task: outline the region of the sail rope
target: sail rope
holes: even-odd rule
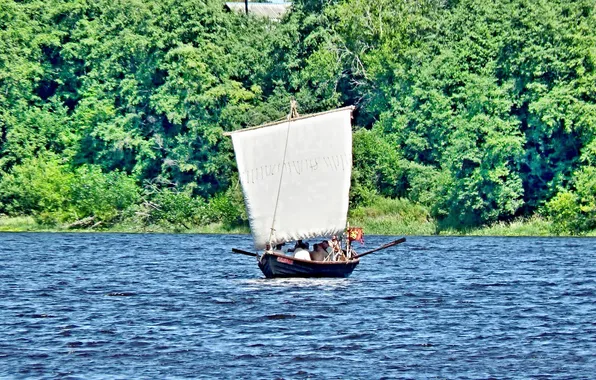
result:
[[[289,137],[290,126],[293,120],[292,119],[299,116],[297,112],[296,105],[296,101],[292,99],[291,102],[290,113],[287,117],[288,121],[286,133],[286,138],[282,163],[278,188],[274,210],[271,228],[270,229],[269,241],[269,245],[272,249],[272,237],[275,230],[274,228],[275,226],[276,217],[280,196],[285,164],[286,157],[288,145]]]

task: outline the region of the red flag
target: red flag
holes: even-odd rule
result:
[[[350,242],[353,241],[357,241],[361,243],[362,244],[364,243],[363,236],[363,228],[359,227],[350,227],[348,230],[348,237]]]

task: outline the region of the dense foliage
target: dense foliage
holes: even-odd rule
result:
[[[368,205],[380,196],[404,199],[427,208],[442,227],[466,228],[541,214],[551,219],[554,233],[579,233],[596,228],[596,9],[593,1],[463,0],[365,0],[294,1],[292,10],[280,22],[228,13],[220,0],[38,0],[20,1],[0,0],[0,214],[33,215],[42,223],[72,223],[76,226],[107,225],[127,218],[143,223],[168,223],[179,227],[220,221],[231,227],[246,223],[230,142],[221,132],[282,118],[288,110],[289,99],[296,98],[302,114],[350,104],[357,105],[352,204]]]

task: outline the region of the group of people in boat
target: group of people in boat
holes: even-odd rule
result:
[[[312,250],[309,249],[310,247],[309,243],[302,240],[296,241],[293,247],[287,248],[286,243],[282,243],[275,246],[273,251],[268,244],[265,251],[271,251],[274,253],[282,254],[294,257],[294,258],[309,261],[347,261],[349,256],[343,248],[342,250],[340,241],[335,235],[329,240],[324,240],[318,243],[313,244]]]

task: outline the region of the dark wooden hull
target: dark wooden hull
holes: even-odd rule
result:
[[[359,263],[359,259],[356,259],[344,262],[333,262],[307,261],[294,258],[290,256],[281,255],[273,253],[265,253],[260,258],[258,262],[259,267],[263,273],[268,278],[301,277],[330,277],[343,278],[348,277]]]

